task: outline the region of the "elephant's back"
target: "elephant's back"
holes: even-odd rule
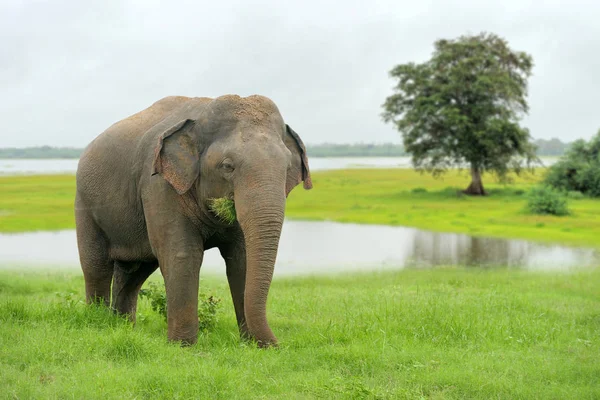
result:
[[[130,160],[134,157],[136,149],[145,132],[184,105],[191,99],[183,96],[170,96],[157,101],[149,107],[117,122],[112,125],[94,139],[84,150],[80,158],[78,171],[85,168],[102,169],[102,164],[108,163],[119,167],[123,161]]]
[[[96,139],[105,138],[110,138],[110,140],[123,141],[133,140],[141,138],[145,132],[171,114],[191,100],[191,98],[182,96],[168,96],[156,102],[149,107],[113,124],[101,134]]]
[[[107,196],[115,200],[126,201],[133,198],[137,179],[136,169],[139,169],[141,160],[137,159],[137,151],[145,132],[185,105],[191,98],[180,96],[170,96],[157,101],[149,107],[124,119],[113,124],[93,140],[84,150],[79,161],[76,178],[77,182],[77,191],[82,199],[86,199],[88,203],[95,203],[100,195],[105,201]]]

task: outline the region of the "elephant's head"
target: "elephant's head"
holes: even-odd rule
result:
[[[153,166],[153,174],[160,173],[180,195],[193,195],[203,211],[208,210],[210,199],[226,197],[234,199],[236,215],[244,235],[246,247],[247,265],[244,308],[248,332],[263,346],[276,343],[276,339],[268,325],[266,318],[266,303],[273,272],[284,215],[285,199],[292,189],[303,181],[305,190],[312,187],[305,146],[297,133],[285,124],[275,104],[267,98],[260,96],[241,97],[228,95],[213,99],[195,99],[188,107],[195,107],[192,112],[186,111],[186,118],[163,123],[163,131],[157,144]]]

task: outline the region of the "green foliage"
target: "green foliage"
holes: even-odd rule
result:
[[[569,213],[567,198],[564,194],[548,186],[539,186],[530,190],[528,197],[528,201],[527,206],[530,213],[535,214],[544,214],[560,216],[568,215]]]
[[[398,81],[393,94],[386,99],[382,116],[386,122],[392,122],[401,133],[406,151],[411,154],[414,167],[438,175],[455,166],[468,166],[479,173],[489,171],[504,179],[510,170],[519,173],[523,167],[532,165],[537,159],[529,131],[519,125],[520,116],[528,111],[526,99],[527,83],[533,64],[531,56],[523,52],[512,51],[505,40],[495,35],[482,33],[476,36],[462,36],[455,40],[439,40],[435,42],[435,50],[431,59],[421,64],[410,63],[399,65],[391,70],[390,76]]]
[[[415,194],[423,193],[427,193],[427,189],[422,187],[412,188],[411,192]]]
[[[200,293],[198,314],[199,320],[199,330],[203,332],[209,332],[213,330],[218,320],[217,317],[217,311],[221,300],[211,295],[207,296]]]
[[[559,273],[540,273],[507,269],[443,268],[436,270],[409,270],[316,277],[275,279],[271,288],[273,296],[269,306],[269,322],[281,342],[278,350],[264,350],[240,340],[233,306],[224,307],[211,335],[201,335],[197,344],[186,348],[166,343],[167,328],[162,318],[153,312],[148,301],[139,301],[138,311],[149,316],[133,325],[105,308],[64,301],[56,292],[84,299],[84,281],[80,273],[0,270],[0,383],[2,398],[35,399],[166,399],[314,399],[378,398],[387,399],[591,399],[600,397],[600,345],[600,291],[600,270]],[[218,297],[230,296],[226,278],[204,275],[202,286]]]
[[[216,198],[210,200],[209,208],[215,213],[215,215],[223,221],[229,224],[231,224],[236,221],[236,213],[234,201],[228,198]]]
[[[578,191],[569,191],[567,192],[567,196],[569,199],[576,200],[580,200],[585,199],[585,195],[582,193]]]
[[[578,191],[586,195],[593,197],[600,197],[600,130],[589,142],[581,139],[574,142],[570,147],[566,154],[556,163],[550,167],[545,178],[545,183],[557,189],[568,191]]]
[[[148,283],[146,288],[139,290],[139,298],[146,298],[150,301],[152,310],[157,313],[164,317],[165,321],[167,320],[167,308],[166,293],[163,285],[158,284],[153,282]]]
[[[221,299],[211,295],[209,296],[199,293],[199,300],[198,312],[199,324],[199,330],[203,332],[209,332],[214,328],[217,322],[217,313]],[[146,289],[141,289],[139,293],[140,298],[147,298],[150,302],[152,310],[162,316],[166,322],[167,318],[167,306],[166,293],[163,285],[153,282],[149,282]]]

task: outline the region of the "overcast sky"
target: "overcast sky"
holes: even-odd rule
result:
[[[463,0],[407,1],[392,0],[346,1],[308,0],[294,3],[280,0],[262,1],[76,1],[46,1],[2,0],[0,7],[0,107],[3,127],[0,136],[0,147],[41,145],[84,146],[115,121],[141,110],[165,95],[214,96],[230,93],[267,95],[277,103],[285,119],[307,143],[340,142],[401,142],[399,133],[380,119],[381,105],[394,85],[387,73],[394,65],[411,61],[420,62],[430,57],[435,40],[488,30],[505,38],[513,49],[531,53],[535,64],[529,90],[530,114],[523,121],[535,138],[587,139],[600,129],[600,1]]]

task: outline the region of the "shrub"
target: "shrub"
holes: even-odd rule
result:
[[[578,191],[571,191],[567,192],[567,197],[570,199],[576,200],[580,200],[585,198],[585,196],[582,192]]]
[[[422,187],[412,188],[412,193],[416,194],[427,193],[427,189]]]
[[[593,197],[600,197],[600,132],[588,142],[582,140],[578,140],[573,143],[565,155],[556,163],[549,168],[545,178],[545,183],[553,188],[565,191],[577,191]]]
[[[199,301],[198,315],[199,321],[199,330],[206,332],[212,330],[216,324],[217,320],[217,310],[221,300],[211,295],[207,296],[203,294],[199,294]],[[167,319],[167,310],[166,293],[163,285],[159,285],[153,282],[148,284],[148,288],[140,290],[139,294],[140,298],[146,297],[150,300],[152,309],[159,314],[162,315],[166,322]]]
[[[465,197],[465,193],[461,190],[458,189],[454,187],[446,187],[440,191],[440,194],[444,197],[456,197],[461,198]]]
[[[150,300],[152,310],[163,316],[167,320],[166,305],[166,293],[164,288],[153,282],[150,282],[147,288],[139,290],[139,298],[144,298],[145,297]]]
[[[527,206],[530,213],[535,214],[541,214],[562,216],[569,214],[567,199],[562,193],[548,186],[541,186],[531,189],[528,195],[528,202]]]
[[[578,183],[579,191],[580,191],[592,197],[600,197],[600,162],[595,162],[588,165],[583,169],[576,174],[576,179]]]
[[[198,315],[199,319],[199,330],[205,332],[211,331],[215,326],[217,322],[217,309],[220,303],[220,299],[213,296],[200,295]]]

